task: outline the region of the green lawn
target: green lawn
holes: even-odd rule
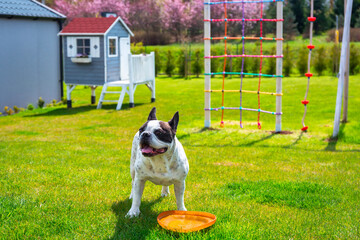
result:
[[[129,110],[127,97],[122,111],[115,111],[115,104],[106,105],[100,110],[96,110],[96,106],[90,104],[90,90],[80,87],[73,92],[73,109],[67,109],[63,106],[26,111],[12,116],[0,117],[0,239],[340,239],[360,239],[360,227],[360,103],[360,75],[350,77],[349,122],[342,126],[338,141],[327,141],[332,132],[337,80],[331,77],[314,77],[311,82],[307,120],[308,133],[301,133],[302,101],[306,82],[306,78],[285,78],[283,85],[283,130],[293,132],[287,135],[272,134],[275,124],[274,115],[261,114],[262,130],[258,130],[256,124],[257,112],[244,112],[244,130],[238,127],[239,111],[225,111],[225,129],[219,129],[220,113],[213,112],[213,130],[203,130],[203,78],[188,80],[161,77],[157,79],[157,98],[155,103],[150,103],[150,93],[145,86],[139,86],[135,95],[136,107]],[[156,218],[159,212],[176,209],[175,199],[172,186],[170,198],[160,198],[161,187],[148,182],[142,200],[141,217],[129,220],[124,217],[130,207],[131,178],[129,172],[129,162],[132,139],[137,130],[145,121],[152,106],[157,106],[158,119],[169,120],[176,111],[180,111],[180,121],[177,135],[184,147],[189,160],[190,170],[186,183],[185,204],[188,210],[211,212],[217,216],[217,223],[209,230],[188,234],[175,234],[162,229],[157,223]],[[271,96],[261,96],[261,109],[274,111],[275,98]],[[239,106],[239,94],[225,93],[225,106]],[[257,95],[244,95],[244,107],[257,108]],[[263,79],[262,91],[274,91],[274,79]],[[246,78],[244,89],[256,90],[257,78]],[[238,89],[238,78],[226,82],[226,89]],[[212,106],[220,106],[220,94],[214,93]],[[213,89],[220,87],[221,78],[214,78]],[[100,89],[96,90],[99,98]]]

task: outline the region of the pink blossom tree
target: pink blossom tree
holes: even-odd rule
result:
[[[72,18],[79,17],[92,17],[99,16],[101,12],[108,11],[114,12],[118,14],[125,21],[127,21],[127,17],[129,12],[129,8],[125,2],[120,0],[71,0],[73,1],[65,0],[55,0],[53,8],[58,11],[67,16],[67,18],[71,20]]]
[[[162,23],[164,27],[164,30],[169,32],[175,36],[176,42],[183,41],[183,37],[187,34],[187,30],[190,26],[191,20],[191,13],[190,2],[184,2],[181,0],[164,0],[163,2],[162,15],[161,13],[162,19]]]
[[[67,16],[70,20],[75,17],[92,17],[99,16],[101,12],[107,11],[116,13],[129,25],[134,32],[143,32],[146,36],[167,33],[173,35],[177,42],[184,41],[186,37],[194,37],[202,35],[203,27],[203,11],[204,7],[203,0],[55,0],[53,8]],[[260,3],[244,4],[245,18],[260,18]],[[227,12],[228,18],[242,18],[242,4],[227,4]],[[211,6],[211,18],[224,18],[224,6],[220,4]],[[220,23],[212,23],[212,36],[224,35],[224,22]],[[242,27],[242,23],[232,23],[229,23],[229,35],[241,35]],[[254,26],[254,22],[247,22],[245,28],[246,32]]]
[[[133,1],[129,6],[129,10],[128,17],[130,24],[134,29],[138,30],[142,30],[146,32],[154,31],[158,31],[162,28],[161,15],[161,10],[162,4],[157,0],[139,0],[137,1]]]

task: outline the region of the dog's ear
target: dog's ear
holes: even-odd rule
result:
[[[153,120],[157,120],[156,113],[156,107],[153,107],[148,117],[148,121]]]
[[[174,133],[175,135],[176,133],[179,120],[179,114],[180,113],[176,112],[171,120],[168,122],[172,129]]]

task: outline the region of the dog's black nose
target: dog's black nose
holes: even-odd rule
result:
[[[144,138],[150,138],[151,135],[150,132],[143,132],[141,137]]]

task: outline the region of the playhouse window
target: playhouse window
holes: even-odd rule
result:
[[[86,38],[78,38],[77,41],[77,54],[83,56],[85,55],[88,56],[90,55],[90,39]]]
[[[117,37],[109,37],[108,40],[108,53],[109,57],[116,57],[117,55]]]

